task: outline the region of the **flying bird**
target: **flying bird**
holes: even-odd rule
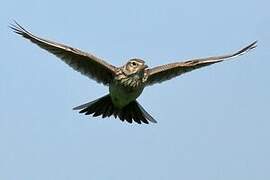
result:
[[[157,121],[138,103],[137,99],[143,91],[145,87],[149,86],[169,80],[185,73],[229,59],[245,54],[250,50],[256,48],[257,41],[255,41],[249,45],[233,53],[219,56],[215,56],[195,59],[163,65],[152,68],[148,68],[144,60],[136,58],[128,60],[127,63],[120,67],[116,67],[101,59],[91,54],[72,47],[39,37],[29,32],[15,21],[9,26],[14,32],[29,40],[33,43],[53,54],[59,58],[75,70],[95,81],[109,87],[109,94],[91,102],[72,108],[86,115],[101,116],[103,118],[113,116],[129,123],[135,122],[140,124],[144,123],[148,124],[149,122],[156,123]]]

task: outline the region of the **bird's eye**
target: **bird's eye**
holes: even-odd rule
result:
[[[137,63],[135,62],[130,63],[133,65],[131,66],[137,66]]]

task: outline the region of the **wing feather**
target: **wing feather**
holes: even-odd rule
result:
[[[25,29],[15,21],[15,24],[11,24],[10,27],[14,32],[29,40],[33,43],[53,54],[62,60],[71,67],[75,70],[90,78],[95,80],[100,83],[107,85],[112,81],[115,75],[115,72],[117,68],[101,59],[100,59],[89,53],[84,52],[78,49],[55,42],[38,37],[34,35]]]
[[[246,53],[252,49],[256,48],[257,41],[254,41],[254,42],[247,46],[234,53],[220,56],[213,56],[211,57],[194,59],[183,62],[181,62],[173,63],[155,67],[147,70],[148,77],[146,83],[147,87],[156,83],[160,83],[178,76],[184,74],[184,73],[192,71],[196,69],[211,65],[219,62],[242,55]]]

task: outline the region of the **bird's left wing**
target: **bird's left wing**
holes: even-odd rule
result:
[[[16,33],[31,41],[33,43],[53,54],[58,57],[75,70],[78,71],[84,75],[88,76],[90,78],[95,80],[100,83],[107,85],[111,82],[116,74],[117,68],[101,59],[98,58],[93,55],[71,47],[58,43],[38,37],[34,35],[25,29],[15,21],[15,24],[11,24],[10,27]]]
[[[238,51],[234,53],[220,56],[215,56],[211,57],[194,59],[183,62],[181,62],[173,63],[155,67],[151,69],[146,70],[148,77],[146,81],[146,86],[148,86],[152,85],[156,83],[160,83],[164,81],[169,80],[180,75],[193,70],[207,66],[213,64],[224,61],[226,59],[233,58],[244,54],[250,50],[255,48],[256,46],[257,40],[249,45]]]

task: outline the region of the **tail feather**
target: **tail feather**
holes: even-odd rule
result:
[[[143,108],[138,102],[137,104],[139,108],[147,119],[152,122],[157,123],[157,121]]]
[[[97,100],[83,104],[79,106],[73,108],[73,110],[78,110],[82,109],[86,107],[88,107],[95,103],[95,102],[99,100],[98,98]]]
[[[87,115],[93,114],[94,117],[98,116],[102,116],[102,118],[104,118],[109,117],[113,115],[116,119],[117,117],[122,121],[126,121],[130,123],[135,122],[139,124],[144,123],[148,124],[150,122],[155,123],[158,121],[155,121],[153,117],[143,109],[143,108],[137,101],[133,101],[123,108],[120,109],[114,106],[111,99],[110,95],[106,95],[94,101],[81,105],[72,109],[76,110],[80,110],[79,113],[83,113]]]

